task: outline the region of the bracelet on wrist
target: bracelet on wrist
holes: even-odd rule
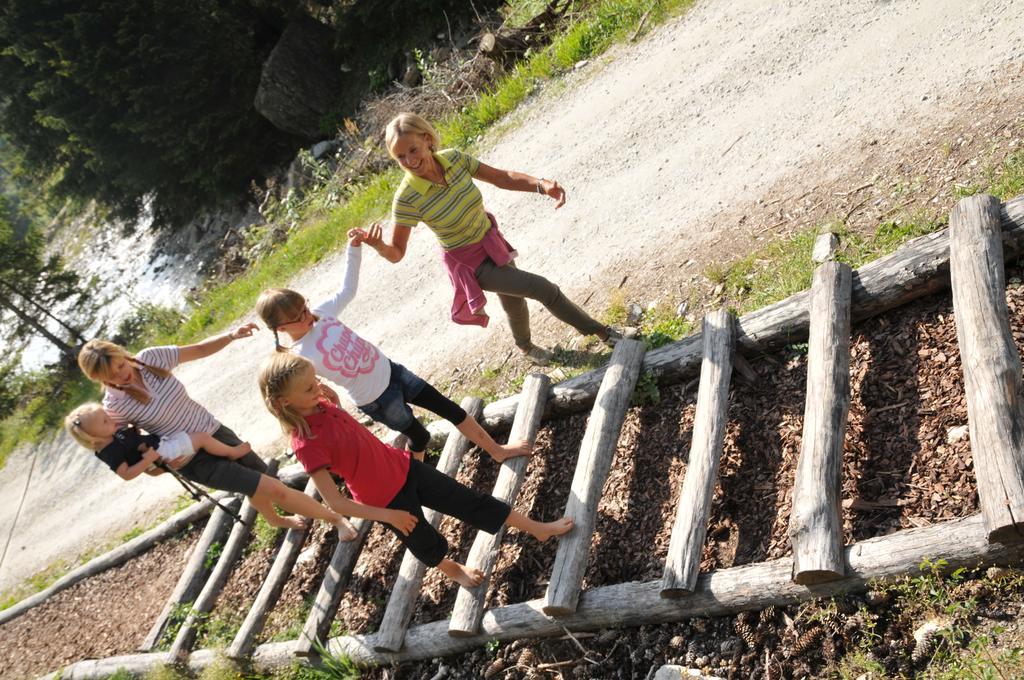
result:
[[[546,194],[546,192],[543,188],[543,182],[546,180],[542,179],[541,179],[537,181],[536,185],[536,189],[537,193],[542,195]]]

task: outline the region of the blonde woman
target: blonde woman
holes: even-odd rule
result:
[[[507,316],[516,346],[533,362],[543,366],[550,360],[550,352],[532,343],[526,298],[538,300],[557,318],[584,335],[595,335],[610,345],[622,337],[622,332],[598,322],[565,296],[558,286],[541,276],[518,269],[513,262],[517,254],[501,233],[494,216],[485,211],[481,193],[472,180],[477,179],[507,190],[536,193],[555,200],[555,209],[565,204],[566,193],[556,180],[537,178],[524,173],[494,168],[457,149],[438,150],[440,142],[437,132],[426,120],[413,113],[401,113],[386,126],[385,134],[388,151],[406,173],[393,199],[392,214],[393,226],[389,242],[384,239],[382,226],[375,224],[362,233],[362,239],[388,261],[397,264],[404,256],[412,228],[422,221],[434,233],[443,249],[443,262],[455,292],[451,315],[456,323],[487,325],[484,290],[496,293]]]
[[[191,345],[150,347],[133,356],[118,344],[100,340],[89,341],[81,349],[78,358],[79,366],[88,378],[104,385],[103,409],[117,425],[132,424],[160,437],[169,436],[177,432],[207,433],[221,443],[234,447],[244,444],[232,430],[223,425],[206,409],[191,398],[182,384],[171,371],[181,363],[202,359],[215,353],[237,339],[250,336],[256,328],[256,324],[247,324],[236,329]],[[256,453],[251,451],[236,459],[214,456],[201,447],[193,456],[164,461],[187,479],[211,487],[249,496],[252,504],[272,527],[299,528],[304,524],[300,517],[279,517],[274,508],[275,504],[288,512],[330,522],[337,527],[341,540],[352,540],[356,533],[348,521],[307,495],[266,474],[266,465]],[[150,475],[163,474],[163,469],[146,469]]]

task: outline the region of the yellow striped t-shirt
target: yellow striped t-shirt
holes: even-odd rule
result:
[[[444,249],[448,250],[480,241],[490,226],[490,222],[484,210],[482,194],[471,179],[479,166],[479,160],[455,149],[447,149],[433,154],[443,168],[447,186],[440,185],[407,172],[395,194],[392,209],[393,223],[398,226],[415,227],[421,220],[433,231]]]

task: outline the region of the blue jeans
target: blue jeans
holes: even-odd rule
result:
[[[383,424],[398,432],[403,432],[415,421],[415,417],[408,403],[414,400],[427,384],[423,379],[396,362],[392,361],[390,380],[384,391],[377,399],[364,405],[359,405],[359,409],[375,421]]]

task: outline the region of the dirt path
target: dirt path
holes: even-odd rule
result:
[[[486,201],[521,254],[520,266],[548,276],[597,313],[625,274],[647,274],[647,281],[665,280],[665,287],[650,294],[679,295],[680,282],[699,272],[697,263],[740,242],[721,216],[740,204],[753,204],[779,182],[811,188],[861,166],[865,139],[896,145],[954,122],[998,75],[1019,66],[1024,54],[1024,3],[951,0],[762,3],[757,0],[706,0],[681,19],[660,28],[646,40],[579,68],[517,114],[507,133],[493,135],[479,155],[490,164],[556,178],[569,190],[569,203],[558,212],[539,197],[484,188]],[[166,505],[178,490],[169,479],[123,483],[62,437],[38,449],[35,471],[0,576],[2,590],[59,557],[78,553]],[[446,320],[450,294],[429,232],[415,230],[406,260],[395,267],[367,252],[359,296],[346,313],[347,321],[394,358],[435,380],[450,376],[454,367],[471,371],[479,360],[501,362],[511,344],[499,310],[489,330],[456,326]],[[254,366],[272,345],[265,332],[177,372],[195,397],[265,452],[279,445],[277,427],[258,401]],[[23,450],[13,455],[0,475],[0,540],[7,538],[34,452]],[[331,257],[289,285],[316,299],[340,282],[340,258]],[[538,312],[537,342],[566,341],[571,334]]]

